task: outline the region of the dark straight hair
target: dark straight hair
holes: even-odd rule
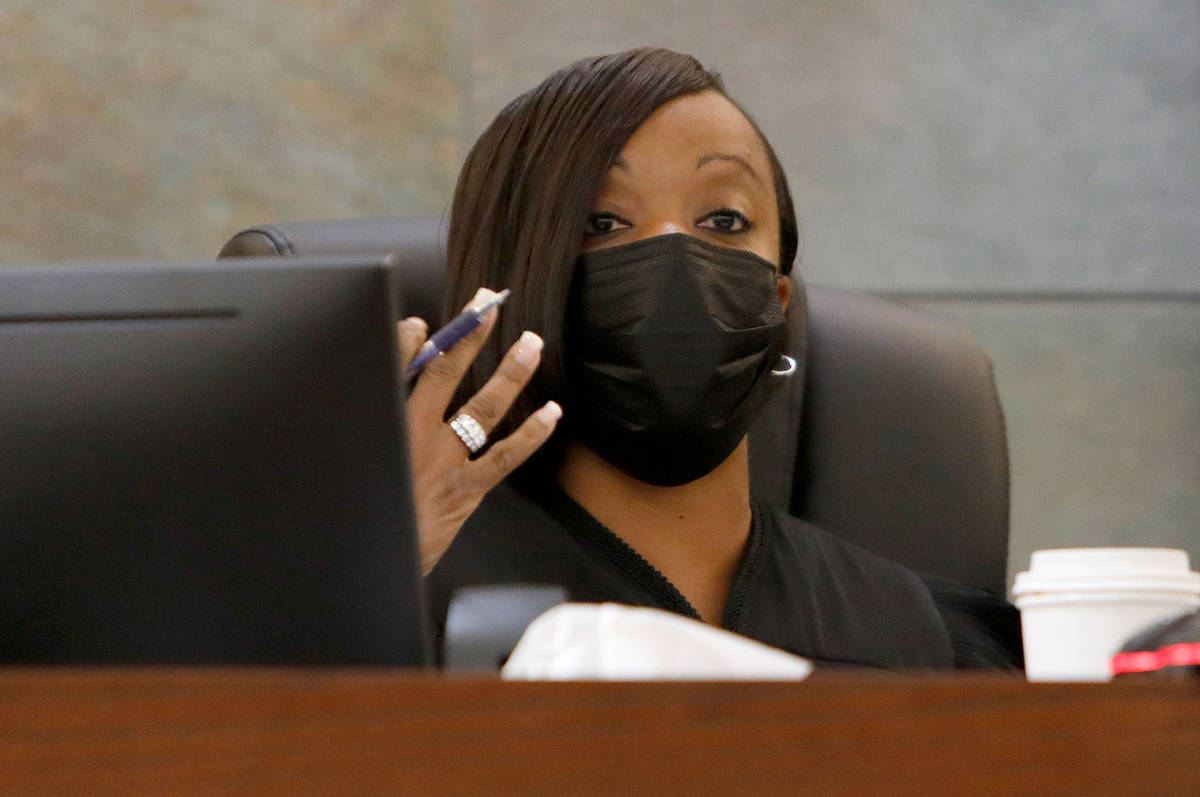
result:
[[[608,171],[631,135],[660,106],[681,96],[712,90],[728,98],[719,74],[705,69],[694,57],[663,49],[643,48],[580,60],[558,71],[507,105],[475,143],[460,172],[451,209],[447,254],[450,289],[445,310],[448,318],[460,309],[480,286],[513,291],[499,316],[497,327],[460,386],[452,412],[485,383],[506,350],[526,328],[539,333],[545,340],[541,366],[493,437],[505,436],[532,411],[551,398],[562,403],[566,412],[554,439],[535,458],[527,472],[556,465],[570,429],[570,392],[563,358],[565,318],[574,266],[583,241],[584,225]],[[747,114],[762,141],[771,163],[779,213],[781,272],[789,273],[798,248],[798,229],[784,172],[772,148]]]

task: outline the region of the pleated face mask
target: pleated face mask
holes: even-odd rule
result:
[[[684,233],[673,233],[582,254],[576,266],[567,323],[567,365],[571,383],[571,423],[585,443],[610,463],[643,482],[664,486],[684,484],[712,471],[732,453],[746,433],[773,384],[792,372],[789,368],[776,369],[787,342],[788,329],[777,289],[778,270],[768,261],[750,252],[711,244]]]

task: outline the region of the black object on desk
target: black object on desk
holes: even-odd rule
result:
[[[421,665],[429,661],[403,425],[403,384],[398,370],[392,264],[385,257],[371,255],[185,264],[7,266],[0,268],[0,660],[12,662]]]

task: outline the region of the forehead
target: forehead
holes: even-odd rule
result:
[[[710,154],[736,155],[749,161],[764,180],[769,181],[770,171],[765,147],[750,122],[734,104],[717,92],[706,91],[677,98],[661,106],[633,133],[620,153],[620,158],[626,165],[635,167],[640,160],[660,162],[664,156],[677,155],[679,160]]]

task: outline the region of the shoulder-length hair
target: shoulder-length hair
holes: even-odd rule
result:
[[[510,345],[527,328],[540,334],[545,342],[540,368],[494,436],[505,436],[532,411],[551,398],[560,402],[566,411],[554,438],[530,464],[554,467],[569,436],[571,402],[564,361],[565,316],[574,266],[582,245],[586,220],[607,174],[629,137],[658,107],[678,97],[713,90],[728,98],[719,74],[705,69],[694,57],[663,49],[642,48],[580,60],[550,75],[541,84],[507,104],[475,143],[460,172],[451,209],[447,254],[449,285],[446,318],[463,306],[480,286],[512,291],[491,336],[464,379],[452,411],[485,383]],[[789,273],[798,248],[798,232],[790,193],[781,165],[769,144],[751,119],[766,149],[772,169],[780,223],[780,267],[783,274]]]

